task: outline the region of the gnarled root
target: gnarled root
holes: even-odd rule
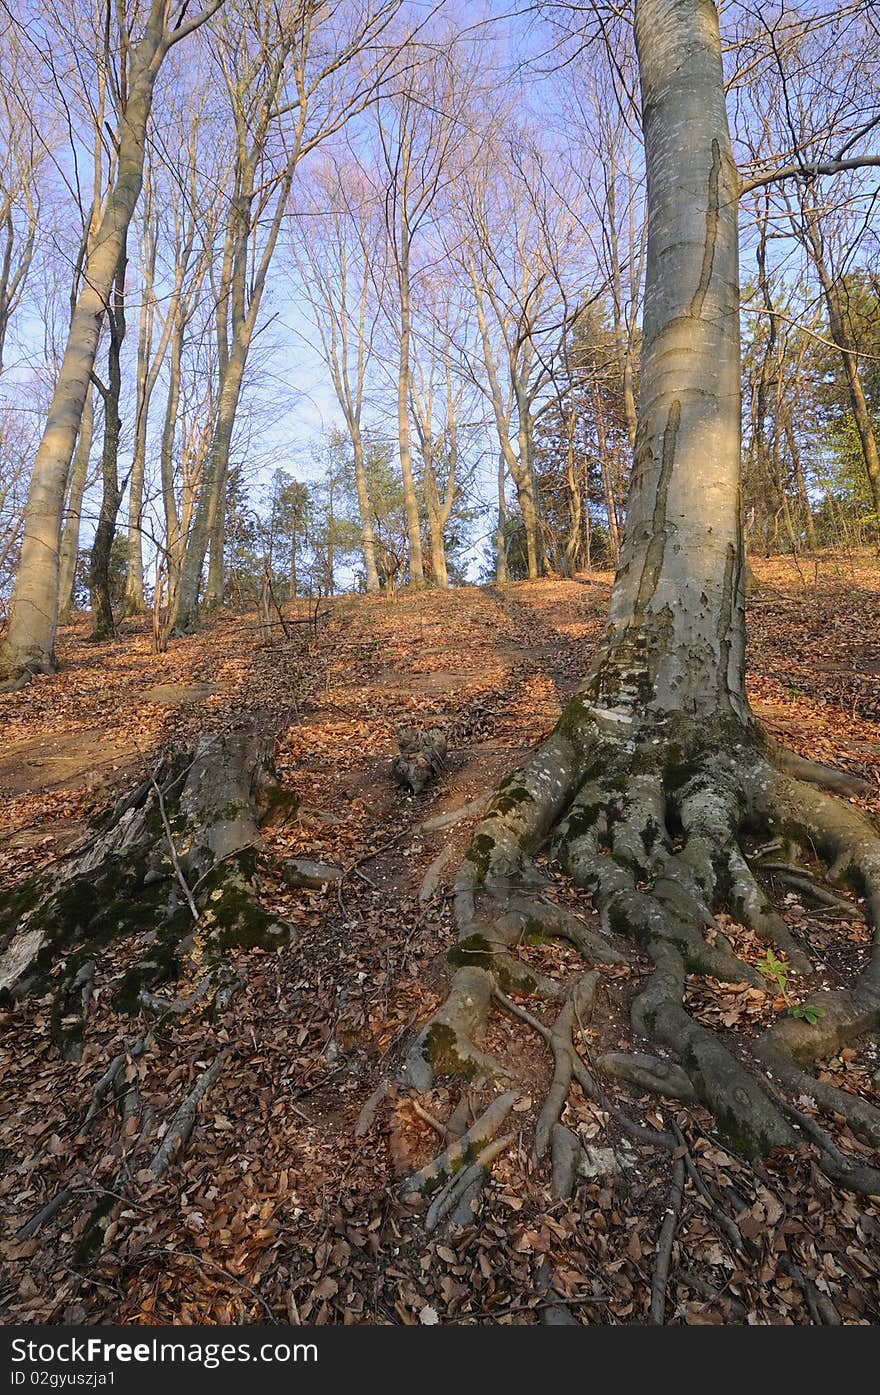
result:
[[[508,1091],[495,1099],[475,1122],[459,1136],[453,1137],[447,1148],[430,1163],[407,1179],[404,1190],[407,1194],[432,1198],[426,1217],[426,1228],[430,1232],[449,1216],[455,1224],[466,1223],[471,1217],[473,1204],[478,1197],[493,1162],[513,1142],[513,1135],[509,1134],[500,1139],[496,1137],[517,1098],[517,1091]]]
[[[257,865],[260,846],[259,824],[289,800],[276,781],[271,759],[272,738],[247,729],[200,737],[192,749],[171,753],[107,815],[87,844],[66,861],[22,886],[0,917],[0,994],[14,997],[56,986],[51,969],[64,956],[64,971],[56,991],[53,1014],[58,1042],[69,1057],[79,1056],[95,961],[105,943],[125,936],[143,934],[149,939],[143,958],[113,985],[117,1004],[134,1011],[145,1005],[163,1012],[167,1006],[154,996],[155,987],[177,978],[188,955],[198,962],[201,973],[219,967],[224,948],[281,942],[288,931],[262,910],[257,901]]]
[[[504,1075],[503,1063],[487,1061],[480,1048],[494,1002],[538,1033],[554,1055],[553,1078],[536,1128],[534,1152],[541,1159],[552,1144],[564,1188],[577,1168],[577,1139],[560,1121],[573,1080],[597,1100],[604,1096],[572,1041],[585,983],[592,1001],[599,971],[567,988],[517,962],[517,946],[557,938],[575,945],[586,960],[600,965],[620,958],[609,943],[545,897],[533,854],[549,844],[557,864],[591,895],[605,935],[632,940],[653,968],[630,1008],[636,1033],[669,1049],[670,1058],[617,1052],[600,1059],[598,1070],[646,1090],[707,1106],[736,1150],[751,1159],[816,1143],[823,1168],[856,1189],[880,1192],[880,1172],[848,1159],[819,1124],[797,1110],[790,1097],[807,1094],[821,1108],[843,1116],[855,1132],[876,1146],[880,1143],[880,1110],[814,1078],[809,1067],[855,1038],[880,1027],[880,950],[876,933],[870,962],[850,991],[809,998],[802,1016],[781,1018],[759,1038],[751,1053],[695,1020],[685,1007],[688,975],[767,988],[767,979],[739,956],[714,919],[722,910],[784,955],[788,973],[809,974],[810,956],[769,900],[750,866],[743,839],[766,834],[814,849],[830,864],[829,880],[848,884],[865,897],[867,919],[880,925],[880,838],[868,818],[833,795],[794,780],[748,720],[731,716],[699,725],[685,717],[637,718],[593,708],[578,694],[545,744],[499,787],[475,833],[456,881],[455,908],[460,938],[448,957],[456,969],[449,997],[422,1030],[403,1068],[406,1082],[424,1091],[443,1073]],[[550,1028],[514,998],[564,998],[557,1022]],[[828,772],[813,766],[801,772],[818,781]]]

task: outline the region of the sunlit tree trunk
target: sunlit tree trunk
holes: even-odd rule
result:
[[[404,228],[403,235],[404,245],[400,251],[398,273],[399,301],[399,353],[397,395],[397,413],[399,452],[407,526],[409,553],[409,584],[419,587],[424,585],[424,578],[418,504],[413,471],[409,401],[411,366],[411,317],[408,234]]]
[[[125,104],[118,126],[116,178],[87,256],[66,345],[34,465],[26,510],[21,557],[10,609],[8,630],[0,650],[0,686],[18,686],[34,674],[55,669],[55,636],[57,621],[60,539],[68,475],[96,357],[100,332],[127,232],[142,186],[146,130],[150,115],[155,82],[168,49],[220,8],[217,0],[190,19],[178,12],[173,30],[166,30],[166,21],[172,18],[167,0],[152,0],[141,41],[128,52],[128,80]]]
[[[726,711],[748,722],[744,685],[743,555],[740,520],[740,363],[737,211],[739,178],[732,156],[721,72],[717,14],[711,0],[640,0],[635,19],[641,78],[649,211],[639,423],[620,565],[611,603],[606,659],[598,670],[599,686],[608,704],[643,714],[646,704],[657,712],[707,712],[715,721]]]

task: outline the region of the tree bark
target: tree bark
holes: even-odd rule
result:
[[[97,641],[111,637],[115,631],[110,585],[110,566],[118,512],[122,497],[118,477],[118,456],[122,425],[120,410],[121,386],[121,353],[126,331],[125,316],[125,279],[127,263],[126,251],[124,242],[114,286],[112,309],[108,313],[110,328],[108,351],[108,383],[102,393],[104,404],[104,436],[101,466],[102,500],[90,557],[89,584],[92,624],[91,639]]]
[[[353,425],[349,421],[349,428],[352,440],[355,482],[360,522],[365,570],[365,583],[367,593],[376,594],[380,591],[373,520],[364,458],[363,441],[359,421]]]
[[[260,907],[258,899],[258,858],[263,846],[259,829],[269,818],[283,816],[297,805],[292,795],[279,786],[272,758],[275,730],[248,726],[200,736],[191,748],[166,753],[156,768],[106,815],[86,846],[69,859],[30,879],[0,911],[0,997],[5,1001],[34,991],[55,992],[59,1044],[66,1055],[77,1058],[81,1051],[83,1022],[77,1019],[76,973],[104,942],[144,928],[155,932],[142,958],[111,985],[120,1009],[139,1012],[142,994],[178,977],[196,934],[200,936],[199,968],[212,978],[221,968],[225,948],[285,943],[288,929]],[[63,956],[64,966],[60,977],[55,967]]]
[[[59,569],[59,623],[66,624],[70,622],[73,606],[76,572],[78,562],[82,504],[88,476],[88,467],[94,431],[94,387],[90,385],[85,402],[75,455],[72,464],[64,526],[61,543]]]
[[[497,479],[498,509],[497,526],[495,532],[495,581],[500,584],[506,584],[509,579],[507,560],[507,515],[505,458],[503,451],[499,451]]]
[[[425,584],[422,554],[418,504],[413,473],[411,431],[409,415],[411,314],[409,276],[409,253],[406,230],[404,229],[404,245],[401,251],[398,276],[400,303],[400,335],[397,404],[399,449],[409,550],[409,582],[417,588]]]
[[[732,155],[722,81],[717,15],[710,0],[640,0],[635,16],[641,80],[649,210],[640,406],[634,468],[619,569],[612,595],[605,655],[598,671],[598,687],[611,707],[627,709],[630,720],[645,697],[654,712],[729,713],[739,721],[751,722],[744,686],[745,637],[740,492],[740,364],[737,206],[740,179]]]

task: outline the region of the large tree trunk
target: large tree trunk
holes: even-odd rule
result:
[[[166,42],[162,27],[151,19],[144,38],[131,55],[128,99],[120,122],[117,177],[88,255],[64,353],[33,471],[26,510],[23,545],[7,633],[0,650],[0,686],[20,686],[33,674],[55,670],[54,644],[57,620],[60,537],[68,475],[96,357],[99,337],[129,224],[142,187],[145,134],[151,108],[153,89]]]
[[[731,713],[739,720],[749,720],[744,685],[744,619],[740,509],[740,365],[737,207],[739,179],[731,151],[719,66],[717,19],[709,0],[640,0],[637,22],[648,190],[648,232],[640,406],[634,465],[619,571],[612,596],[606,656],[598,671],[601,690],[632,708],[643,699],[631,685],[650,684],[649,706],[659,715],[669,712]]]
[[[738,175],[732,157],[724,100],[718,16],[712,0],[636,0],[636,35],[641,81],[649,217],[642,373],[634,476],[606,637],[593,669],[542,746],[500,785],[473,837],[456,879],[454,907],[460,938],[447,957],[454,969],[449,996],[422,1029],[408,1054],[401,1078],[420,1091],[446,1073],[508,1078],[515,1072],[481,1048],[494,1004],[527,1022],[552,1048],[557,1069],[534,1135],[536,1159],[552,1145],[557,1194],[571,1194],[581,1144],[558,1120],[572,1079],[604,1109],[608,1097],[571,1042],[575,1020],[593,1004],[597,973],[564,985],[537,974],[516,953],[521,944],[554,937],[572,942],[589,961],[605,963],[614,952],[559,903],[544,897],[532,853],[550,843],[553,859],[574,882],[589,890],[606,935],[633,942],[654,968],[629,1004],[634,1032],[672,1054],[652,1061],[646,1084],[643,1054],[605,1057],[594,1068],[664,1094],[698,1101],[712,1111],[732,1146],[749,1158],[805,1146],[794,1096],[820,1097],[866,1140],[880,1145],[880,1110],[816,1079],[809,1067],[860,1034],[880,1028],[880,951],[847,991],[812,993],[801,1015],[779,1017],[751,1044],[752,1058],[692,1017],[685,1004],[688,974],[762,986],[762,976],[739,956],[712,914],[721,910],[784,953],[787,973],[810,973],[808,947],[775,911],[759,881],[750,840],[783,833],[808,857],[823,856],[834,879],[845,878],[865,894],[871,924],[880,927],[880,837],[864,814],[791,776],[850,791],[858,781],[781,751],[757,730],[745,691],[744,557],[740,524],[740,386],[737,242]],[[880,1170],[843,1153],[819,1125],[807,1120],[822,1169],[851,1189],[880,1192]],[[564,997],[564,1009],[552,1030],[512,1002],[508,994]]]

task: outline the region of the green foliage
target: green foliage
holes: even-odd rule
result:
[[[807,1003],[799,1003],[788,1006],[788,1014],[792,1017],[805,1020],[810,1025],[815,1025],[821,1018],[825,1016],[825,1010]]]
[[[776,983],[781,996],[787,999],[787,991],[789,976],[792,971],[790,966],[786,960],[778,958],[770,947],[768,949],[762,959],[758,960],[756,966],[759,972]]]
[[[834,344],[828,322],[818,326],[814,337],[806,340],[790,329],[791,287],[775,287],[772,298],[779,317],[764,314],[747,316],[743,353],[743,496],[748,546],[767,553],[806,548],[811,541],[807,504],[811,508],[813,533],[818,546],[868,547],[880,540],[880,527],[870,490],[841,352]],[[876,285],[862,270],[854,270],[837,279],[847,337],[858,353],[857,370],[876,435],[880,434],[880,301]],[[754,281],[743,291],[746,302],[762,298]]]
[[[794,971],[785,959],[777,957],[769,947],[763,958],[758,961],[756,966],[761,973],[774,981],[787,1005],[787,1013],[794,1018],[804,1020],[811,1026],[816,1024],[825,1014],[825,1010],[808,1003],[792,1003],[789,998],[788,988],[790,976]]]

